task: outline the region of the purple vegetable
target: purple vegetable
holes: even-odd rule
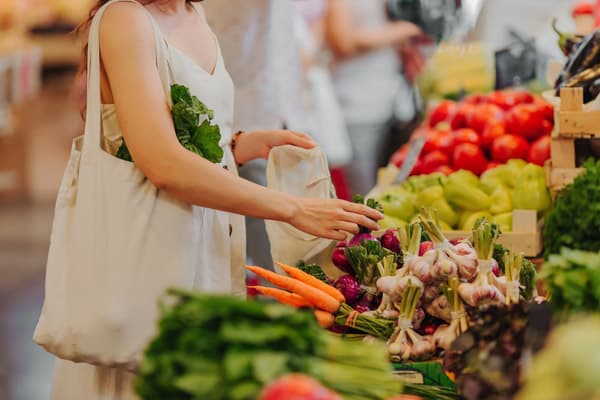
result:
[[[499,265],[498,264],[496,260],[492,258],[490,261],[491,263],[491,272],[497,277],[501,276],[500,275]]]
[[[361,245],[362,241],[378,241],[378,239],[370,233],[357,233],[349,242],[347,247],[351,247]]]
[[[346,300],[346,303],[352,306],[358,302],[361,293],[361,289],[359,281],[354,277],[350,275],[343,275],[335,281],[333,286],[339,290],[344,296]]]
[[[353,272],[352,268],[345,254],[346,243],[342,241],[337,244],[332,254],[332,263],[338,268],[342,271],[348,274],[352,274]]]
[[[380,239],[380,242],[383,247],[391,251],[396,254],[400,254],[400,242],[395,229],[388,229]]]
[[[372,296],[365,293],[360,299],[360,301],[353,308],[360,313],[368,312],[373,310],[372,304],[373,300]]]

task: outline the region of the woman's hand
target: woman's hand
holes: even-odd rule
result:
[[[377,211],[367,206],[336,199],[317,199],[299,198],[297,201],[297,206],[296,210],[286,222],[304,232],[320,237],[335,240],[342,240],[346,239],[347,234],[355,234],[359,232],[359,226],[363,226],[372,230],[378,230],[379,228],[376,222],[384,216]]]
[[[259,131],[243,133],[237,137],[236,144],[234,150],[234,157],[237,164],[243,164],[256,159],[268,159],[271,149],[278,146],[287,145],[292,145],[307,149],[315,148],[316,144],[311,137],[306,134],[287,130],[270,130],[268,131]]]

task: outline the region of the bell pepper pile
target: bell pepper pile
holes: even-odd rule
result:
[[[410,175],[418,175],[439,172],[448,175],[457,170],[464,169],[478,175],[512,159],[520,159],[542,166],[546,160],[550,158],[550,137],[554,124],[554,113],[553,106],[542,99],[524,90],[497,91],[487,95],[472,95],[459,102],[447,100],[441,102],[431,110],[426,122],[413,134],[413,138],[426,137],[426,142],[419,158]],[[410,143],[400,148],[389,161],[398,167],[402,165],[410,147]]]
[[[547,189],[544,168],[534,164],[527,164],[524,160],[515,159],[485,172],[479,177],[469,171],[460,170],[447,176],[441,173],[410,177],[404,184],[392,187],[378,199],[379,204],[383,207],[385,218],[378,223],[384,228],[401,227],[410,222],[415,222],[418,217],[419,207],[426,207],[437,211],[442,229],[447,231],[452,229],[471,230],[478,218],[485,217],[497,223],[505,233],[512,230],[512,210],[517,209],[537,210],[540,215],[550,207],[550,197]]]

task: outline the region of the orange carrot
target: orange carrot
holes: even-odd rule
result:
[[[260,293],[266,296],[271,297],[281,303],[289,305],[297,308],[304,307],[310,307],[313,305],[301,296],[279,289],[269,287],[261,286],[250,286],[248,287],[256,290]]]
[[[291,277],[309,285],[318,289],[328,294],[337,300],[341,303],[344,303],[346,300],[343,294],[339,290],[332,286],[297,268],[286,265],[282,263],[277,262],[276,264],[281,268]]]
[[[328,312],[320,310],[315,310],[314,313],[317,320],[317,321],[321,327],[326,328],[330,328],[334,323],[335,319],[334,315]]]
[[[304,298],[317,308],[333,313],[337,312],[341,306],[340,302],[331,296],[324,292],[311,286],[292,278],[281,275],[259,267],[250,266],[246,266],[247,269],[271,283],[279,287],[290,291]]]

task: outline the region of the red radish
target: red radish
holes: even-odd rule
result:
[[[551,136],[542,136],[534,142],[531,145],[528,156],[528,162],[529,162],[543,167],[546,160],[550,159],[551,143]]]
[[[452,133],[451,143],[452,149],[459,145],[465,143],[470,143],[474,144],[479,145],[481,141],[479,135],[474,130],[467,128],[463,128],[457,130]]]
[[[491,151],[493,160],[501,163],[505,163],[511,159],[526,159],[529,151],[529,144],[523,137],[507,134],[494,140]]]
[[[481,148],[475,144],[471,143],[464,143],[459,145],[454,149],[453,158],[453,166],[457,169],[462,169],[470,171],[477,175],[481,175],[487,167],[487,160]]]
[[[334,282],[333,286],[341,292],[344,296],[346,300],[347,304],[352,306],[356,304],[360,298],[361,292],[360,282],[354,277],[350,275],[343,275]]]
[[[501,276],[500,275],[500,271],[499,266],[496,260],[492,258],[490,261],[491,263],[491,272],[497,277]]]
[[[396,254],[400,254],[400,243],[399,239],[397,235],[397,229],[388,229],[382,236],[380,239],[381,245],[388,250],[389,250]]]
[[[277,379],[265,387],[260,394],[258,400],[342,400],[342,397],[324,386],[316,380],[310,377],[300,374],[290,374]]]
[[[349,247],[357,246],[361,245],[363,241],[378,241],[378,239],[370,233],[358,233],[349,241],[348,246]]]
[[[342,241],[337,244],[332,254],[332,263],[338,268],[342,271],[349,274],[353,274],[352,268],[345,254],[346,243]]]
[[[429,127],[435,127],[439,123],[447,120],[455,113],[456,109],[456,103],[449,100],[445,100],[440,102],[437,106],[434,107],[430,114],[429,119]]]

